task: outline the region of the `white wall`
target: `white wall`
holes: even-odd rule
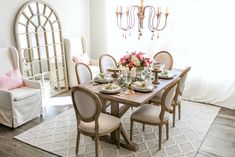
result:
[[[90,52],[90,13],[89,9],[90,5],[90,1],[88,0],[43,0],[48,3],[55,9],[58,14],[60,18],[63,31],[64,38],[72,36],[81,35],[85,36],[87,39],[88,52]],[[17,12],[24,3],[28,1],[29,0],[0,0],[0,47],[9,46],[16,46],[15,42],[14,33],[14,22]]]
[[[106,53],[107,39],[106,32],[106,27],[105,23],[106,19],[106,0],[91,0],[90,3],[90,28],[91,50],[91,54],[92,58],[97,59],[98,59],[100,55]]]

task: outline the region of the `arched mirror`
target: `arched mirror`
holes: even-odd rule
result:
[[[32,0],[23,5],[23,6],[19,11],[16,17],[15,24],[15,34],[17,46],[19,51],[19,55],[21,60],[21,69],[23,76],[29,79],[33,80],[40,81],[44,92],[44,96],[53,96],[68,90],[67,78],[66,63],[63,42],[62,32],[60,22],[58,16],[55,11],[46,3],[40,0]]]

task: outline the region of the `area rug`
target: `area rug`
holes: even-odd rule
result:
[[[139,149],[136,153],[123,148],[117,149],[116,146],[104,142],[100,142],[101,147],[100,154],[101,157],[154,157],[163,157],[196,156],[197,152],[207,133],[220,109],[221,108],[213,106],[187,101],[183,101],[182,106],[182,119],[176,121],[176,127],[172,128],[172,121],[170,124],[170,136],[169,140],[165,140],[165,134],[163,134],[163,147],[159,152],[158,147],[158,127],[146,126],[145,131],[142,131],[142,124],[134,123],[133,141],[139,145]],[[15,138],[21,141],[59,156],[70,157],[77,156],[75,155],[76,137],[76,117],[73,109],[70,109],[52,119],[42,123],[16,136]],[[78,156],[85,157],[94,156],[95,150],[95,146],[94,141],[90,138],[85,136],[81,136],[79,152]],[[135,110],[129,110],[122,119],[123,126],[129,134],[130,121],[129,120],[130,114]],[[165,133],[165,129],[164,127],[163,133]]]

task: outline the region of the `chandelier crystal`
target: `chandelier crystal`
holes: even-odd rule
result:
[[[159,32],[163,30],[166,26],[167,24],[167,20],[169,13],[168,14],[168,9],[167,7],[164,14],[161,10],[161,7],[157,7],[157,11],[155,8],[155,7],[150,5],[144,6],[144,0],[141,0],[141,2],[139,6],[138,5],[134,5],[129,7],[128,6],[125,12],[122,7],[123,6],[117,7],[116,13],[117,19],[117,23],[118,27],[124,31],[123,36],[125,39],[126,37],[127,31],[130,31],[134,27],[135,23],[135,13],[137,13],[138,21],[138,39],[140,39],[140,38],[143,34],[144,21],[146,12],[148,10],[149,15],[148,16],[148,28],[152,34],[151,39],[153,40],[155,32],[157,32],[157,38],[159,38]],[[126,16],[124,19],[123,16]],[[124,22],[122,21],[127,20]],[[165,16],[165,18],[162,17]]]

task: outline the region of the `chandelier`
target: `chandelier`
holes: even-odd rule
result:
[[[143,34],[143,27],[146,11],[147,9],[149,14],[148,19],[148,28],[152,34],[151,39],[152,40],[153,40],[155,32],[157,32],[157,38],[159,38],[159,32],[163,30],[166,27],[167,23],[167,18],[169,14],[167,7],[165,13],[162,12],[160,7],[157,7],[157,12],[155,8],[153,8],[155,7],[150,5],[144,6],[144,0],[141,0],[141,2],[140,6],[136,5],[135,5],[128,7],[127,8],[124,12],[122,6],[118,7],[117,8],[116,13],[117,19],[117,23],[118,27],[124,31],[123,36],[125,39],[126,37],[127,31],[130,31],[134,27],[135,23],[135,13],[137,13],[138,21],[138,40]],[[126,20],[124,23],[127,23],[123,25],[123,21]],[[125,16],[127,17],[123,19],[123,16]],[[165,16],[165,18],[161,18],[164,16]]]

